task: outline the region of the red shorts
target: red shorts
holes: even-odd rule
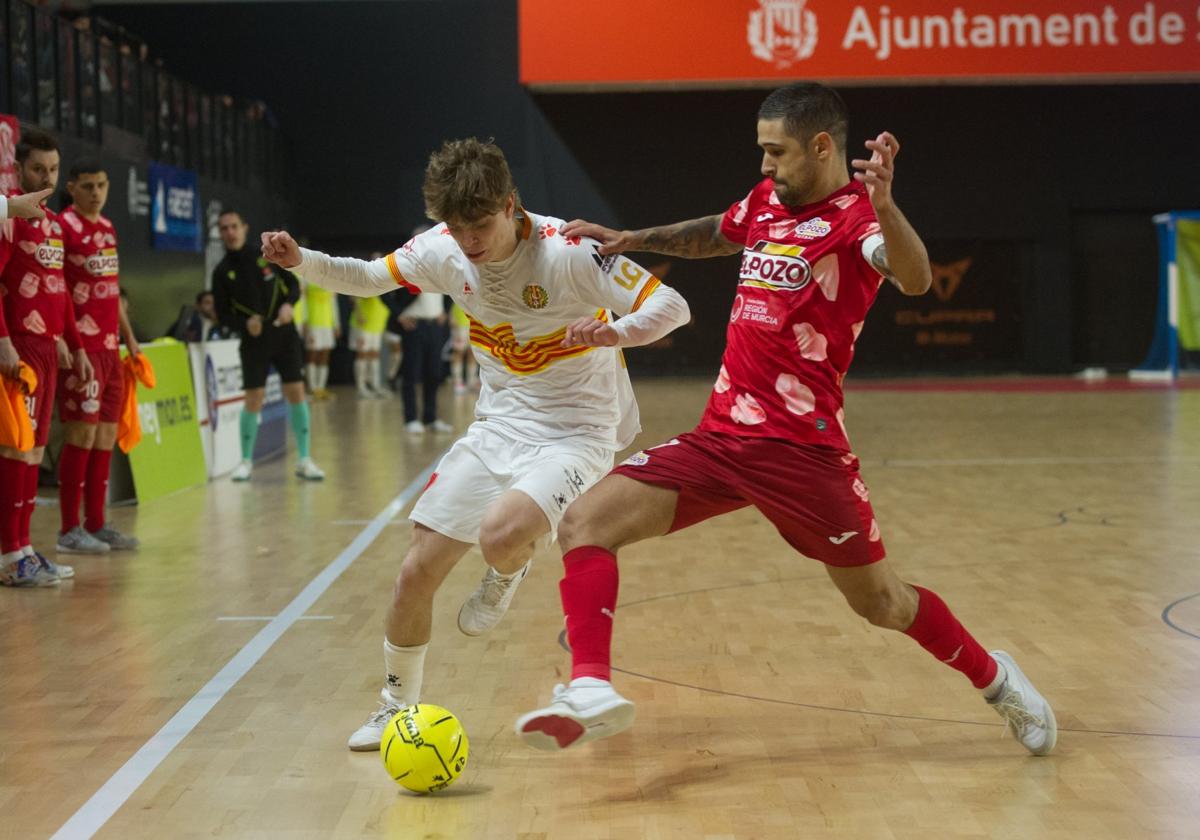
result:
[[[72,370],[60,370],[57,397],[59,417],[62,422],[115,423],[119,420],[124,392],[124,376],[119,351],[101,350],[88,355],[94,369],[94,379],[90,382],[82,384]]]
[[[26,406],[33,426],[35,447],[43,447],[48,443],[58,372],[57,342],[53,339],[17,335],[12,337],[13,345],[21,361],[28,365],[36,375],[38,384],[34,393],[26,397]]]
[[[857,459],[848,453],[776,439],[747,437],[704,431],[684,433],[667,443],[635,454],[612,471],[641,482],[680,491],[671,533],[713,517],[753,504],[798,552],[833,566],[859,566],[876,562],[886,555],[864,482],[859,476]]]

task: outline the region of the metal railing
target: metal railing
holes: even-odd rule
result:
[[[287,190],[284,140],[263,104],[205,93],[149,60],[145,44],[120,28],[95,18],[69,19],[21,0],[0,0],[0,112],[13,114],[25,122],[104,146],[106,131],[128,132],[141,138],[150,159],[197,171],[204,176],[245,187],[283,193]]]

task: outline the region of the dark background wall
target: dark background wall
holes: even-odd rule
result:
[[[516,0],[411,0],[389,3],[278,3],[192,6],[107,6],[99,11],[145,37],[174,71],[211,89],[266,100],[292,143],[295,159],[293,224],[326,249],[349,253],[396,246],[422,217],[419,189],[425,158],[443,139],[467,135],[493,136],[507,152],[527,206],[538,211],[632,227],[718,212],[742,197],[759,176],[753,117],[764,90],[533,95],[517,83]],[[961,286],[1000,306],[1003,352],[917,352],[896,326],[902,309],[923,316],[886,287],[860,344],[857,372],[905,369],[1068,371],[1091,363],[1126,368],[1139,359],[1150,338],[1157,264],[1151,213],[1200,206],[1200,171],[1192,150],[1200,125],[1200,84],[1177,85],[870,88],[842,89],[852,114],[852,154],[863,140],[887,128],[902,140],[896,190],[900,204],[930,245],[933,258],[949,263],[973,253],[976,275],[967,274]],[[635,355],[635,368],[712,371],[734,287],[732,260],[670,264],[667,279],[689,296],[697,321],[666,350]]]

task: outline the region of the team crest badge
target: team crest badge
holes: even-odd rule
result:
[[[759,0],[759,9],[750,13],[747,28],[747,40],[753,55],[782,69],[812,56],[817,40],[817,19],[813,12],[805,9],[807,0]]]
[[[548,304],[548,293],[544,288],[537,284],[531,283],[524,287],[522,293],[522,299],[527,308],[538,310],[545,308]]]

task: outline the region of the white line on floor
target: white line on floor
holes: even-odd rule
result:
[[[52,836],[50,840],[85,840],[94,836],[171,752],[250,669],[260,660],[287,629],[304,615],[341,574],[359,557],[382,530],[424,487],[440,459],[440,455],[375,517],[367,527],[276,616],[257,634],[153,736]]]
[[[223,616],[216,619],[218,621],[271,621],[279,616]],[[301,616],[296,620],[332,620],[334,616]]]

